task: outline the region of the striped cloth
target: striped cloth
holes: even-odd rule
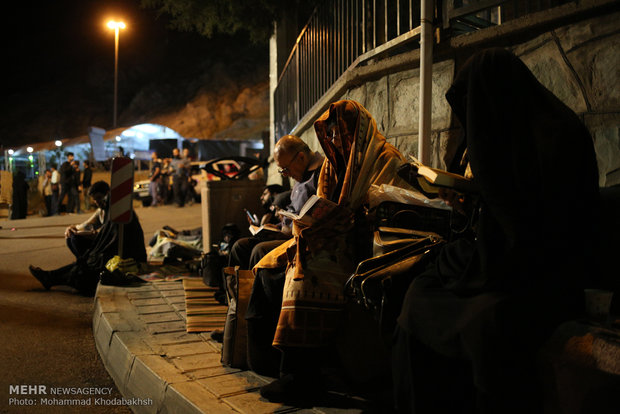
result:
[[[185,294],[186,312],[187,316],[186,323],[186,331],[189,333],[212,331],[218,329],[223,329],[226,320],[227,306],[221,304],[213,297],[217,289],[206,286],[201,278],[183,278],[183,285]]]

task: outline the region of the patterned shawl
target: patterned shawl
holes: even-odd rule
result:
[[[317,195],[332,200],[350,211],[354,211],[367,202],[368,192],[372,184],[389,184],[409,188],[408,184],[397,176],[396,171],[405,161],[403,156],[394,146],[387,142],[384,136],[377,130],[376,121],[362,105],[352,100],[343,100],[333,103],[315,122],[314,126],[318,140],[326,156],[320,172]],[[294,238],[284,243],[263,258],[254,269],[284,267],[287,263],[292,264],[295,253],[289,251],[298,240],[303,229],[298,225],[293,228]],[[326,232],[331,228],[334,232],[347,229],[331,227],[336,223],[341,223],[346,214],[343,210],[338,214],[315,228],[311,233]],[[329,135],[329,127],[334,124],[339,129],[341,140],[335,142]]]
[[[346,300],[343,291],[345,281],[355,267],[360,254],[355,247],[364,244],[366,234],[370,244],[372,232],[366,231],[362,213],[355,215],[367,200],[371,184],[382,184],[405,185],[396,174],[397,169],[404,161],[402,156],[377,130],[375,121],[365,108],[355,101],[340,101],[333,104],[314,124],[317,136],[326,156],[319,178],[317,195],[337,203],[339,207],[321,220],[307,227],[295,220],[293,228],[294,239],[282,245],[263,258],[255,268],[286,266],[286,278],[280,315],[273,342],[274,346],[316,347],[328,344],[340,326],[342,310]],[[330,133],[335,127],[339,133],[332,137]]]

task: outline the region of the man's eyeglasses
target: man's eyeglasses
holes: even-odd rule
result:
[[[300,152],[301,151],[298,151],[291,160],[286,167],[278,168],[278,173],[282,175],[286,174],[289,172],[289,168],[292,163],[293,163]]]

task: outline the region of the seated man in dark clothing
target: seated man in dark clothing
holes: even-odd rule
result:
[[[236,241],[230,250],[228,266],[240,266],[241,269],[249,269],[249,263],[252,250],[258,243],[276,238],[286,239],[287,237],[275,231],[263,231],[253,236],[241,238]],[[261,205],[265,213],[256,221],[252,220],[248,217],[249,224],[258,228],[267,224],[277,226],[280,224],[280,219],[273,213],[272,206],[274,197],[284,191],[282,186],[276,184],[265,187],[260,197]]]
[[[90,296],[94,295],[99,279],[99,275],[104,269],[107,262],[114,256],[119,254],[119,224],[110,222],[109,213],[109,203],[110,189],[107,183],[100,181],[92,185],[90,193],[93,199],[103,209],[105,216],[104,222],[90,248],[73,263],[55,270],[45,271],[37,267],[30,265],[30,272],[47,289],[59,285],[71,286],[84,295]],[[121,257],[125,259],[132,258],[137,262],[146,262],[146,253],[143,232],[137,216],[134,212],[131,220],[124,228],[123,253]]]
[[[536,365],[536,352],[561,321],[577,318],[583,311],[584,278],[591,268],[598,213],[598,172],[592,138],[576,114],[537,81],[520,59],[504,49],[489,49],[476,54],[463,65],[446,97],[464,132],[461,155],[465,149],[473,177],[479,189],[474,228],[475,237],[453,241],[441,249],[436,260],[409,286],[395,332],[392,352],[395,400],[397,411],[405,413],[452,412],[527,413],[544,412]],[[448,190],[442,195],[460,211],[460,201]]]
[[[252,269],[264,255],[279,245],[285,240],[291,237],[290,219],[279,214],[281,210],[287,211],[291,204],[290,197],[291,191],[289,190],[275,196],[270,208],[275,218],[277,218],[278,222],[276,226],[280,232],[270,236],[268,231],[264,237],[263,235],[264,240],[255,245],[252,249],[249,261],[248,269]]]
[[[84,254],[92,245],[95,238],[98,232],[104,224],[106,212],[101,204],[104,199],[100,195],[108,193],[108,184],[102,181],[99,181],[89,188],[88,193],[85,197],[91,197],[98,208],[91,217],[82,223],[69,226],[65,231],[65,236],[67,245],[74,255],[78,258]]]

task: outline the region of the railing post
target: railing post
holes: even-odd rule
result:
[[[295,53],[296,65],[295,87],[296,103],[296,125],[301,118],[300,113],[301,98],[300,87],[300,65],[299,52],[299,48],[297,48]]]
[[[421,11],[420,60],[420,85],[419,108],[418,149],[418,158],[423,164],[430,165],[430,159],[431,109],[432,99],[432,65],[433,61],[432,56],[433,41],[432,36],[433,27],[432,23],[433,19],[433,0],[421,0]]]

